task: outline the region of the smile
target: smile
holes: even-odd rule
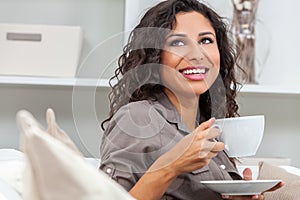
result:
[[[187,69],[182,71],[181,73],[186,74],[184,75],[197,74],[205,74],[206,73],[206,69],[204,68],[200,69]]]
[[[186,78],[190,80],[196,81],[200,81],[204,79],[205,79],[206,76],[208,71],[209,71],[209,68],[203,67],[189,67],[185,68],[178,71]]]

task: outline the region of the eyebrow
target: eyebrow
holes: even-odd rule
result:
[[[175,34],[171,34],[166,38],[175,37],[173,36],[177,37],[175,36],[180,37],[187,37],[187,35],[185,34],[177,33],[173,33]],[[198,36],[211,35],[215,36],[214,35],[212,32],[202,32],[198,34]]]

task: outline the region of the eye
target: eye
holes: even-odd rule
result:
[[[198,42],[201,44],[210,44],[214,42],[213,39],[209,38],[203,38]]]
[[[186,44],[181,40],[174,40],[170,42],[169,45],[172,46],[183,46]]]

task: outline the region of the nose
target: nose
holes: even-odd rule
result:
[[[194,61],[199,62],[204,60],[207,55],[207,54],[203,48],[198,42],[194,41],[192,42],[191,43],[189,48],[189,52],[188,50],[187,53],[185,57],[190,61]]]

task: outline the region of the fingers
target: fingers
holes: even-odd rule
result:
[[[224,143],[215,141],[205,140],[204,140],[201,145],[201,149],[202,151],[211,152],[218,152],[224,150],[225,146]]]
[[[205,138],[209,140],[213,140],[220,135],[220,130],[217,128],[211,128],[211,127],[214,123],[215,122],[215,118],[211,118],[211,119],[202,123],[196,128],[194,132],[196,137],[201,140],[201,139]]]
[[[223,142],[218,142],[214,139],[220,135],[220,133],[219,129],[215,128],[209,128],[203,133],[206,140],[204,142],[204,148],[207,150],[216,152],[224,150],[225,146]]]
[[[216,156],[217,156],[218,152],[223,150],[224,148],[224,143],[220,142],[212,142],[207,140],[203,145],[203,146],[199,154],[199,158],[211,159],[212,158]]]
[[[245,180],[252,180],[252,172],[250,168],[245,168],[243,172],[244,181]]]
[[[213,142],[215,143],[212,149],[211,150],[212,152],[216,152],[223,151],[225,147],[225,144],[222,142]]]
[[[206,139],[208,139],[212,140],[216,138],[220,135],[220,130],[217,128],[210,128],[205,131],[206,135],[205,134]]]
[[[212,118],[202,123],[196,128],[196,132],[203,131],[211,127],[215,122],[215,118]]]
[[[196,141],[201,148],[200,157],[204,157],[208,155],[207,154],[211,153],[209,157],[210,158],[216,156],[216,153],[220,151],[224,150],[225,146],[224,143],[220,142],[218,142],[214,139],[220,135],[220,130],[217,128],[210,128],[215,122],[215,118],[211,118],[211,119],[202,123],[196,128],[194,136],[195,136],[194,141]]]
[[[280,182],[270,189],[264,192],[269,192],[274,191],[284,186],[284,182],[282,181]]]

